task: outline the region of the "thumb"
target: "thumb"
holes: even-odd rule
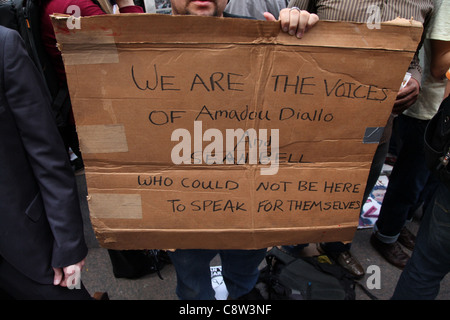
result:
[[[274,15],[269,12],[264,12],[263,14],[267,22],[268,21],[277,21],[277,20],[274,16]]]
[[[54,272],[54,277],[53,284],[55,285],[59,285],[61,283],[62,279],[63,273],[61,268],[53,268]]]

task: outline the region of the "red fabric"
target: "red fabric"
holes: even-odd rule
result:
[[[75,5],[79,7],[81,16],[88,16],[101,15],[105,14],[100,7],[89,0],[49,0],[43,2],[43,9],[41,19],[41,36],[46,50],[53,61],[60,82],[65,84],[66,80],[64,65],[62,60],[61,53],[57,47],[57,44],[53,28],[50,17],[50,15],[55,13],[68,14],[72,14],[72,12],[67,12],[67,8],[71,5]],[[130,6],[120,9],[120,13],[142,13],[144,12],[142,8],[138,6]],[[74,124],[73,114],[70,114],[69,123]]]
[[[56,41],[53,29],[49,15],[56,13],[67,14],[71,14],[72,12],[67,13],[67,7],[71,5],[76,5],[80,8],[81,16],[92,16],[105,14],[100,7],[89,0],[51,0],[43,2],[43,10],[41,20],[41,36],[47,52],[51,57],[57,70],[59,79],[64,82],[66,81],[64,67],[60,52],[56,45]],[[120,9],[120,13],[143,13],[143,9],[138,6],[131,6]]]

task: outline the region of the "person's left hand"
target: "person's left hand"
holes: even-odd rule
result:
[[[280,11],[279,19],[281,23],[281,29],[285,32],[289,33],[290,35],[294,35],[298,38],[302,38],[303,35],[319,21],[319,17],[315,14],[312,14],[305,10],[301,10],[297,8],[293,7],[294,8],[285,8]],[[267,21],[276,21],[275,17],[269,12],[265,12],[264,15]]]
[[[407,109],[416,102],[420,91],[420,87],[419,82],[415,79],[411,77],[406,86],[399,91],[395,102],[392,111],[393,114],[400,114]]]

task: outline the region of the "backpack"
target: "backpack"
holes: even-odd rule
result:
[[[258,287],[261,292],[265,292],[265,294],[269,300],[355,300],[355,289],[356,280],[353,276],[340,266],[331,262],[326,256],[306,257],[295,257],[281,250],[277,247],[273,247],[266,255],[266,260],[267,264],[260,272]]]
[[[448,165],[450,158],[450,94],[441,104],[437,112],[429,122],[427,125],[424,136],[425,156],[427,164],[431,171],[443,182],[450,187],[450,165]]]
[[[171,263],[167,252],[160,250],[114,250],[108,249],[108,253],[112,264],[113,273],[116,278],[136,279],[144,276],[148,274],[157,273],[160,279],[163,279],[160,272],[165,265]]]
[[[69,92],[66,85],[62,86],[59,83],[56,71],[52,64],[49,56],[46,52],[41,39],[40,30],[41,17],[40,4],[40,0],[0,0],[0,25],[18,31],[24,41],[27,50],[30,57],[43,77],[44,81],[47,86],[48,92],[52,99],[52,111],[58,126],[63,126],[67,124],[67,120],[70,114],[71,106]]]

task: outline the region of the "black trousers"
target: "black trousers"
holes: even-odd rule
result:
[[[69,289],[66,287],[56,286],[52,284],[41,284],[34,281],[21,273],[0,256],[0,299],[5,300],[9,299],[10,300],[92,300],[91,296],[82,283],[80,289]]]

